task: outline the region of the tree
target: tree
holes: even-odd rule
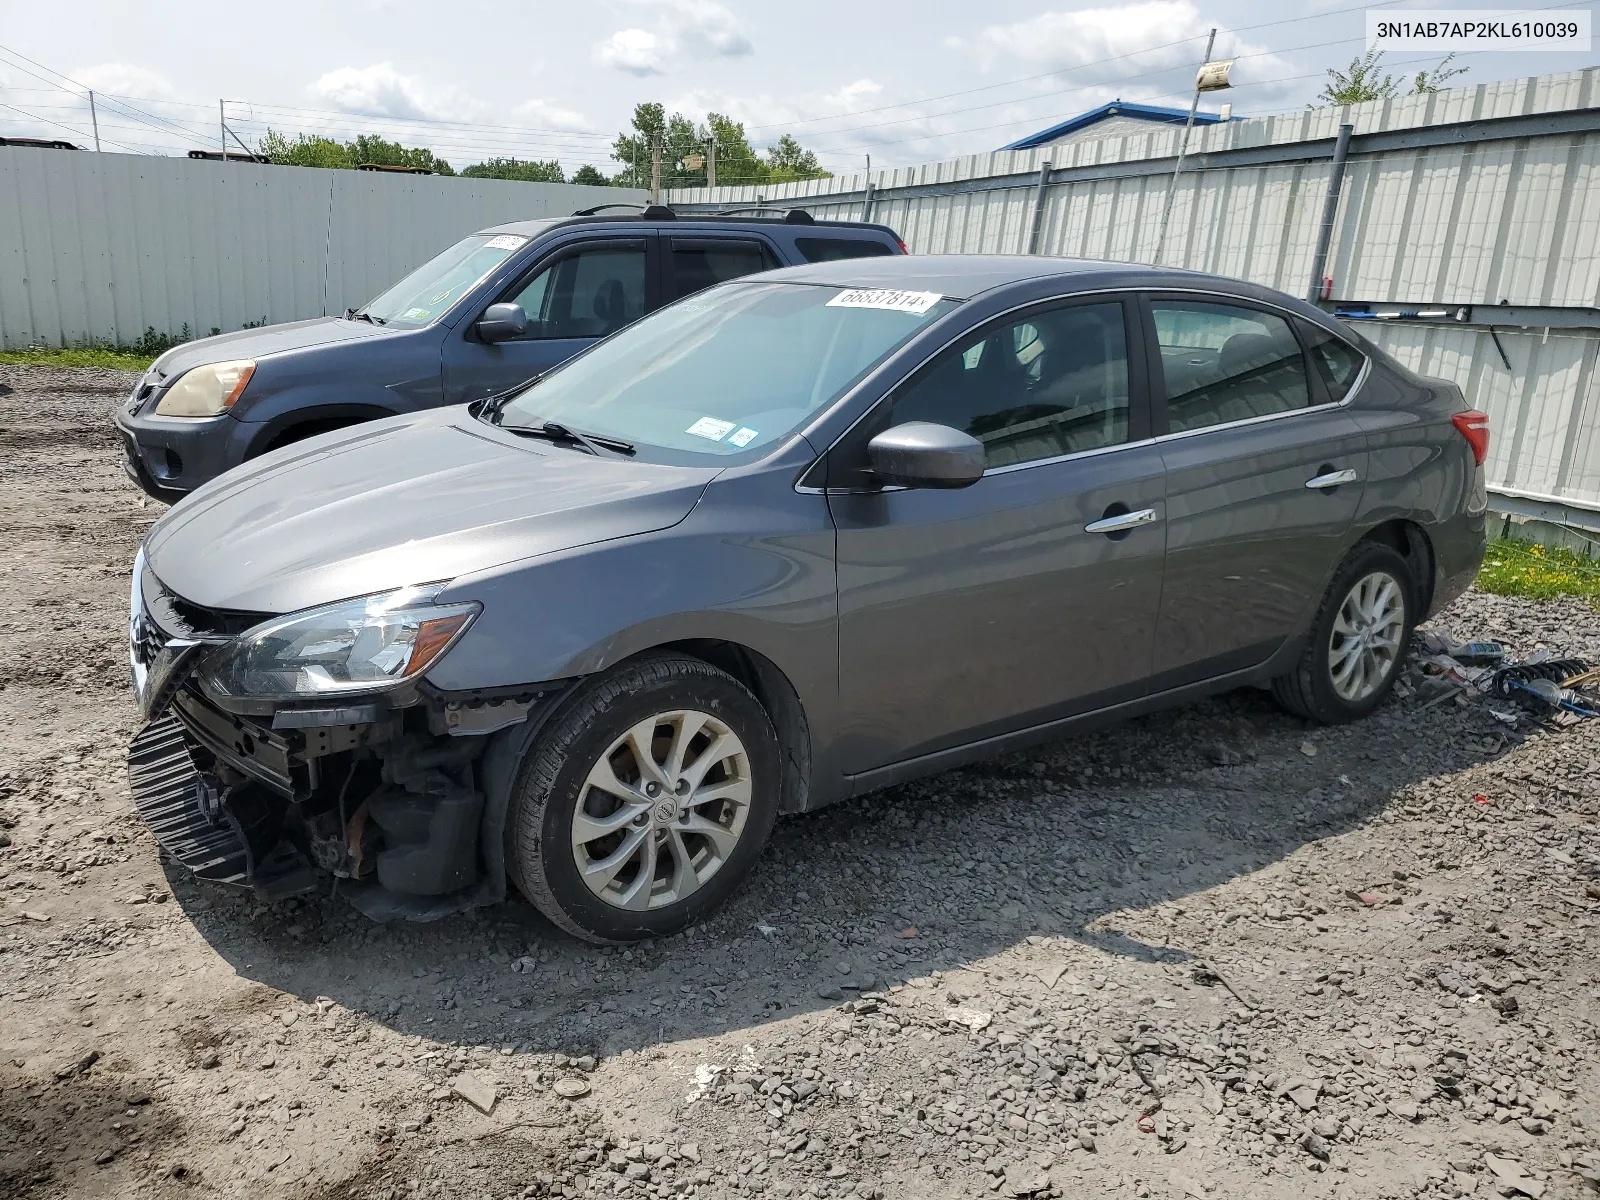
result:
[[[784,135],[761,159],[751,146],[743,124],[723,114],[709,113],[704,124],[696,124],[679,112],[668,117],[662,104],[650,102],[636,105],[631,130],[618,135],[613,145],[613,156],[625,169],[611,182],[646,188],[651,180],[652,148],[660,139],[662,188],[706,186],[707,165],[687,166],[690,156],[705,157],[708,143],[715,139],[716,172],[718,185],[756,184],[826,176],[813,152],[805,150],[792,136]]]
[[[354,141],[342,143],[330,138],[302,133],[292,140],[270,129],[257,146],[257,151],[276,164],[344,169],[353,169],[367,163],[422,168],[444,175],[455,175],[449,163],[436,157],[431,150],[423,148],[407,148],[374,135],[359,135]]]
[[[1393,75],[1379,74],[1383,52],[1374,48],[1360,58],[1352,61],[1348,70],[1343,72],[1330,68],[1326,72],[1330,80],[1316,99],[1319,103],[1330,105],[1345,105],[1390,98],[1398,94],[1399,82]],[[1423,94],[1440,90],[1449,79],[1466,72],[1466,68],[1452,68],[1448,66],[1454,57],[1451,53],[1435,67],[1418,73],[1414,79],[1411,94]]]
[[[566,181],[564,172],[559,161],[525,161],[514,158],[494,158],[464,168],[461,172],[462,177],[489,178],[536,182],[561,183]]]
[[[771,181],[778,182],[828,177],[829,173],[822,170],[814,152],[804,149],[791,135],[785,134],[780,137],[777,143],[768,149],[766,160]]]
[[[1416,75],[1412,94],[1424,94],[1440,91],[1450,78],[1467,73],[1467,68],[1453,68],[1449,66],[1456,54],[1450,53],[1439,64],[1430,70],[1421,71]]]
[[[592,165],[585,164],[577,169],[569,181],[574,184],[596,186],[611,186],[615,181],[605,175]]]

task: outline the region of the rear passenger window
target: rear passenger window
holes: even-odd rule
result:
[[[1296,321],[1302,340],[1308,348],[1314,368],[1320,376],[1329,400],[1336,403],[1345,398],[1359,373],[1365,358],[1357,350],[1325,329],[1308,321]]]
[[[779,264],[762,243],[750,240],[669,238],[669,250],[671,281],[669,300],[690,295],[721,282],[769,269]]]
[[[1114,302],[1071,306],[1034,313],[1023,320],[984,330],[942,353],[895,397],[890,425],[927,420],[956,428],[984,442],[989,467],[1027,462],[1120,444],[1129,438],[1128,362],[1122,304]]]
[[[1311,401],[1303,353],[1287,322],[1279,316],[1251,309],[1208,302],[1155,301],[1152,308],[1165,382],[1164,394],[1169,431],[1176,432],[1230,423],[1307,407]]]
[[[879,241],[860,239],[802,238],[796,238],[796,247],[807,262],[818,262],[891,255],[895,250]]]

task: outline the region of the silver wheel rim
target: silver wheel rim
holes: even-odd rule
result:
[[[695,709],[662,712],[639,722],[617,737],[588,773],[578,795],[572,826],[572,851],[580,876],[592,893],[614,908],[637,911],[656,909],[681,901],[705,885],[725,864],[738,846],[748,817],[752,788],[749,756],[739,737],[720,719]]]
[[[1373,695],[1388,679],[1400,657],[1405,623],[1404,592],[1399,582],[1387,572],[1377,570],[1359,579],[1347,594],[1335,619],[1328,655],[1332,684],[1336,693],[1347,702],[1359,702]]]

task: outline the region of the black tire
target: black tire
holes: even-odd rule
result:
[[[777,739],[768,716],[751,692],[730,675],[698,659],[663,653],[630,662],[588,684],[566,702],[526,752],[513,791],[507,825],[507,865],[513,881],[526,898],[563,930],[594,943],[618,943],[668,935],[683,929],[723,902],[747,877],[768,838],[778,810],[781,762]],[[711,716],[734,733],[743,746],[749,770],[749,797],[736,843],[713,873],[683,898],[642,910],[617,907],[592,890],[581,874],[572,840],[578,803],[595,803],[585,781],[611,745],[631,728],[656,714],[689,709]],[[666,839],[673,829],[655,830],[656,809],[650,809],[646,837]],[[636,881],[644,873],[641,862],[629,877]],[[631,828],[619,825],[618,838],[627,838]]]
[[[1294,670],[1271,681],[1275,699],[1290,712],[1321,724],[1339,724],[1366,717],[1383,703],[1397,680],[1417,617],[1417,584],[1407,560],[1387,545],[1363,541],[1353,548],[1337,569],[1313,621],[1308,642]],[[1336,690],[1329,656],[1340,608],[1358,583],[1376,571],[1386,573],[1400,585],[1404,609],[1400,648],[1379,687],[1358,700],[1347,699]]]

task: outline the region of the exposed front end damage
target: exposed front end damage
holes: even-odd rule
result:
[[[417,686],[394,696],[364,697],[336,707],[282,707],[271,713],[228,712],[199,682],[197,669],[208,650],[224,641],[229,615],[204,613],[148,594],[159,586],[146,571],[142,598],[137,591],[130,652],[149,720],[128,751],[130,783],[135,806],[170,856],[203,880],[251,892],[267,903],[323,889],[337,890],[373,918],[427,920],[503,899],[505,890],[502,837],[511,770],[520,736],[560,693],[560,687],[533,688],[498,696],[448,696]]]

